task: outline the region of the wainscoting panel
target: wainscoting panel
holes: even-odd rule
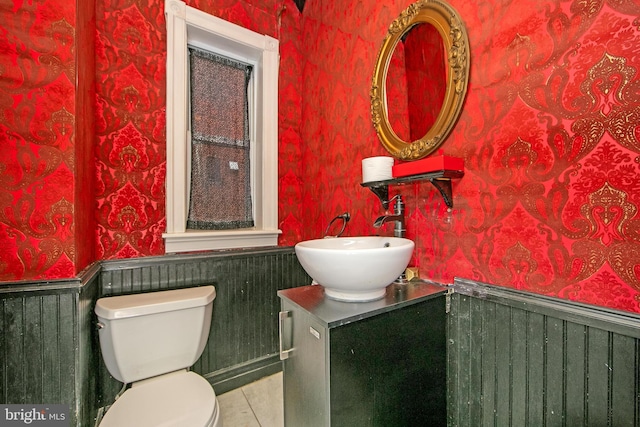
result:
[[[5,362],[2,372],[2,400],[10,403],[55,402],[63,395],[69,402],[73,400],[74,385],[74,351],[67,351],[74,348],[77,338],[74,333],[76,292],[24,294],[2,298],[2,315],[0,319],[2,358]]]
[[[101,357],[94,310],[98,297],[212,284],[217,292],[209,341],[202,357],[193,368],[210,380],[219,394],[281,369],[277,346],[277,314],[279,310],[278,290],[309,284],[310,279],[299,264],[292,248],[273,248],[263,250],[155,257],[100,262],[90,267],[77,278],[67,280],[1,283],[0,291],[0,404],[29,404],[56,403],[69,404],[71,426],[93,426],[98,409],[111,404],[121,385],[108,374]]]
[[[279,309],[278,290],[310,284],[310,279],[301,267],[292,248],[275,248],[255,251],[235,251],[198,255],[182,255],[144,258],[136,260],[106,261],[102,263],[101,296],[116,295],[212,284],[216,287],[211,329],[208,343],[200,360],[194,365],[193,370],[209,379],[218,394],[249,382],[263,375],[279,371],[277,317]],[[103,363],[100,363],[100,373],[102,404],[109,405],[122,385],[110,377]]]
[[[640,426],[640,316],[570,302],[464,280],[456,279],[448,321],[448,425],[455,426]]]
[[[85,277],[86,281],[79,279],[36,282],[7,283],[0,287],[0,361],[0,404],[69,404],[71,425],[90,425],[95,413],[96,404],[95,379],[90,369],[89,360],[93,358],[94,348],[92,342],[88,312],[97,289],[97,276],[95,268],[90,268]]]
[[[95,418],[99,407],[97,367],[102,363],[97,334],[94,311],[95,304],[99,290],[99,264],[95,264],[89,271],[84,271],[81,276],[84,282],[80,289],[78,300],[76,329],[78,336],[78,341],[75,374],[76,401],[78,426],[94,426]]]

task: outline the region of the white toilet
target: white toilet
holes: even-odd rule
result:
[[[109,408],[100,423],[100,427],[158,427],[162,426],[221,427],[222,423],[214,390],[206,379],[188,370],[202,354],[209,335],[213,302],[216,294],[213,286],[199,287],[102,298],[97,301],[95,311],[99,321],[99,336],[103,359],[112,376],[125,384],[133,383]]]

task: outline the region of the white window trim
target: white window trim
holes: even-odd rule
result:
[[[165,12],[167,27],[167,58],[166,119],[167,153],[166,201],[167,229],[163,235],[166,253],[266,246],[276,246],[278,235],[282,232],[277,228],[278,210],[277,166],[278,162],[278,89],[279,43],[277,39],[259,34],[191,7],[179,0],[165,0]],[[187,43],[209,48],[213,51],[253,64],[256,89],[253,107],[252,137],[251,182],[255,225],[252,229],[210,231],[185,229],[188,212],[189,176],[188,122],[189,112],[189,101]]]

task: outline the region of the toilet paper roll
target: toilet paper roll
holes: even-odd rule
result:
[[[383,156],[379,156],[362,159],[362,172],[363,182],[369,182],[386,180],[392,178],[392,168],[394,164],[394,160],[393,157]]]

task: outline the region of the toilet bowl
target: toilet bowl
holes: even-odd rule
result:
[[[119,398],[106,413],[101,422],[99,427],[186,426],[221,427],[221,422],[216,397],[209,383],[202,377],[192,372],[183,371],[136,383]]]
[[[213,286],[202,287],[102,298],[97,301],[95,312],[98,318],[100,345],[104,362],[112,376],[122,382],[131,385],[108,409],[100,423],[100,427],[183,427],[222,427],[222,422],[214,390],[206,379],[188,369],[201,356],[208,338],[215,290]]]

